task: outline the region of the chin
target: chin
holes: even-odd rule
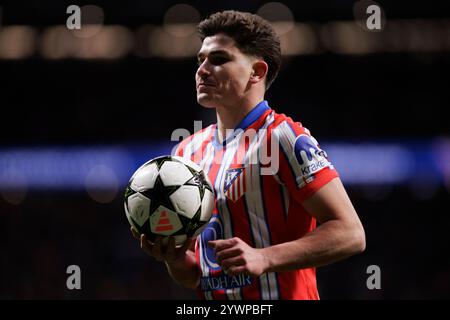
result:
[[[202,106],[206,108],[214,108],[216,107],[216,103],[215,99],[212,99],[209,95],[202,93],[201,93],[197,95],[197,102]]]

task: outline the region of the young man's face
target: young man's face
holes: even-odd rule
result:
[[[248,82],[253,70],[252,67],[253,59],[243,53],[236,47],[234,39],[222,33],[204,39],[202,46],[198,54],[198,60],[199,66],[196,73],[196,79],[197,99],[198,103],[205,107],[216,107],[234,105],[245,96],[246,91],[250,88]]]

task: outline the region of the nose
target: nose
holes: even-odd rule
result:
[[[205,61],[198,67],[197,72],[197,76],[203,79],[208,77],[210,74],[210,73],[207,69],[206,65],[207,63],[206,58]]]

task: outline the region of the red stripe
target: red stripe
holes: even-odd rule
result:
[[[241,194],[241,185],[240,187],[241,176],[243,173],[242,171],[237,178],[236,180],[237,196],[239,198]]]
[[[234,203],[237,199],[236,194],[236,185],[233,184],[230,189],[231,190],[230,194],[230,198]],[[236,181],[235,179],[234,183]]]
[[[173,230],[173,226],[171,225],[158,225],[156,228],[156,230],[157,232],[162,231],[168,231]]]
[[[214,188],[219,169],[220,167],[220,163],[219,159],[222,159],[224,152],[226,148],[225,147],[215,152],[214,159],[213,157],[212,162],[208,175],[208,176]],[[224,290],[219,290],[219,292],[217,293],[213,291],[212,294],[214,299],[225,299],[226,294],[225,296]],[[218,214],[217,203],[217,197],[214,202],[214,205],[213,214]],[[200,262],[200,255],[196,253],[196,261],[199,268],[201,269]],[[207,167],[210,164],[206,164]],[[211,269],[210,272],[211,274]]]
[[[158,225],[161,225],[170,224],[170,219],[166,218],[161,218],[158,223]]]
[[[238,237],[251,246],[255,247],[251,234],[250,223],[248,217],[248,212],[246,211],[245,196],[242,196],[245,189],[246,179],[245,181],[246,174],[246,170],[252,170],[253,165],[249,164],[240,174],[233,184],[233,188],[238,188],[238,196],[241,196],[236,202],[228,201],[228,205],[230,210],[230,219],[232,219],[234,236]],[[241,140],[235,157],[233,160],[234,167],[242,167],[245,155],[248,153],[250,143],[254,137],[253,135],[247,135],[248,138]],[[258,280],[255,278],[253,285],[247,287],[243,287],[241,291],[243,299],[260,299]],[[256,131],[264,122],[266,117],[270,111],[268,111],[258,120],[251,126],[249,127]],[[243,187],[241,191],[240,179],[243,179]]]
[[[184,152],[184,149],[186,146],[192,139],[194,135],[192,135],[187,138],[181,141],[178,146],[175,152],[175,155],[179,156],[183,156]]]
[[[283,204],[284,200],[280,191],[280,186],[273,176],[264,175],[260,177],[263,179],[263,188],[261,191],[262,197],[266,211],[266,217],[269,228],[271,240],[271,244],[274,245],[288,240],[287,228]]]
[[[244,170],[243,174],[242,172],[243,176],[243,193],[247,192],[246,191],[246,170]]]
[[[215,152],[217,153],[214,155],[214,159],[212,160],[212,164],[208,173],[208,177],[209,177],[211,182],[213,185],[214,186],[216,181],[217,175],[220,167],[221,161],[218,160],[221,159],[222,159],[225,149],[225,147]]]
[[[213,137],[214,129],[215,128],[212,128],[208,136],[202,141],[201,145],[191,156],[191,161],[196,162],[194,163],[200,164],[201,160],[202,162],[206,156],[206,152],[208,144],[210,143]]]

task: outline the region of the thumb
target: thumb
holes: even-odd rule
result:
[[[212,240],[208,241],[208,246],[212,248],[216,248],[218,240]]]
[[[194,240],[194,238],[188,238],[183,244],[180,249],[180,251],[185,252],[188,250],[191,244]]]

